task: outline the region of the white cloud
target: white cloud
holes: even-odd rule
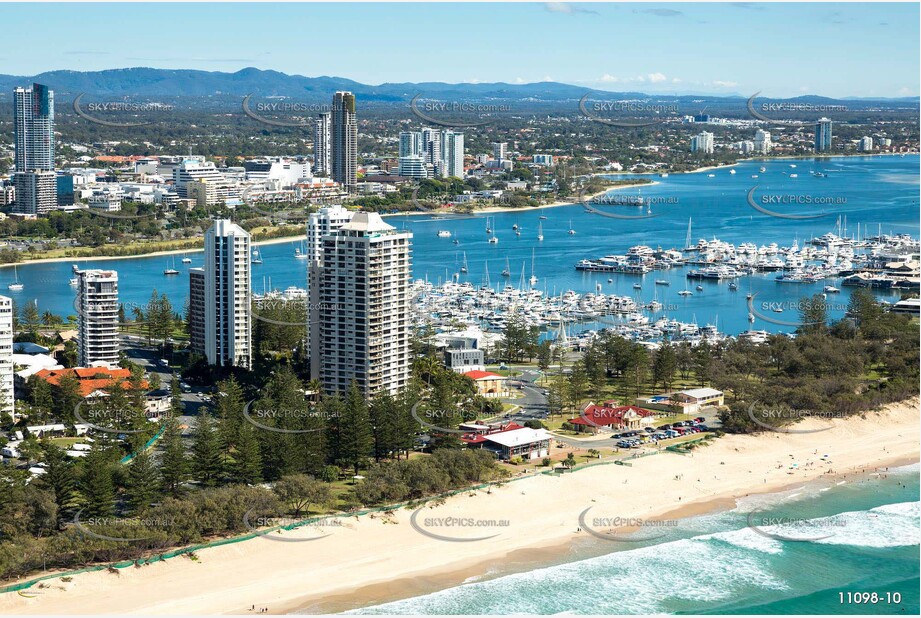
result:
[[[737,86],[737,82],[716,80],[711,84],[717,87],[724,87],[729,88]]]
[[[547,11],[558,13],[573,14],[573,8],[570,4],[561,2],[548,2],[544,4]]]
[[[514,81],[514,83],[519,84],[523,84],[527,82],[521,77],[516,77]]]
[[[577,13],[598,14],[596,11],[578,6],[574,6],[571,4],[563,2],[546,2],[544,5],[546,10],[550,12],[572,15]]]
[[[621,80],[617,77],[606,73],[597,81],[604,82],[617,82]]]
[[[657,73],[652,73],[648,75],[649,82],[656,83],[666,81],[666,77],[663,73],[655,72]]]

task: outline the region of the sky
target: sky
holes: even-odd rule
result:
[[[388,82],[493,82],[526,83],[550,80],[604,90],[672,94],[702,94],[783,97],[812,94],[834,97],[890,97],[919,96],[919,3],[911,3],[577,3],[488,3],[188,4],[0,4],[4,44],[0,49],[0,73],[25,76],[61,69],[88,71],[139,66],[233,72],[248,66],[308,76],[338,76],[369,84]]]

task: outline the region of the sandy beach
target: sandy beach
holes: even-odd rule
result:
[[[401,598],[460,583],[465,577],[486,573],[491,565],[516,561],[539,565],[548,557],[561,554],[574,541],[592,539],[580,526],[579,517],[588,507],[597,517],[679,518],[733,506],[738,498],[823,480],[831,484],[884,468],[919,461],[919,403],[917,398],[857,418],[829,421],[807,420],[795,428],[820,430],[813,433],[768,433],[755,436],[726,436],[687,455],[664,452],[634,460],[632,466],[600,465],[560,476],[537,475],[483,490],[461,493],[432,508],[422,508],[411,523],[413,512],[403,508],[390,517],[348,517],[321,528],[307,527],[278,535],[290,542],[259,538],[198,552],[196,561],[181,557],[143,567],[123,569],[116,575],[103,571],[76,575],[67,583],[56,577],[30,589],[31,599],[11,592],[0,596],[0,614],[250,614],[252,606],[268,608],[268,613],[279,614],[299,610],[332,611],[336,604],[368,604]],[[452,516],[477,521],[475,526],[439,526],[437,519]],[[438,539],[436,535],[465,539],[491,537],[480,541],[454,542]]]

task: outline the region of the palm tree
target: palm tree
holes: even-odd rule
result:
[[[58,317],[49,311],[45,311],[42,315],[41,320],[43,325],[48,326],[54,325],[59,322]]]

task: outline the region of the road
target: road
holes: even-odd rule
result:
[[[122,350],[127,358],[132,362],[142,367],[147,374],[152,377],[155,373],[159,377],[161,388],[168,389],[173,378],[173,370],[158,363],[161,357],[157,350],[146,346],[145,338],[126,335],[122,335]],[[179,423],[188,427],[192,427],[199,408],[208,405],[201,397],[206,393],[204,388],[192,387],[189,392],[183,392],[181,396],[183,404],[183,415],[179,417]]]

